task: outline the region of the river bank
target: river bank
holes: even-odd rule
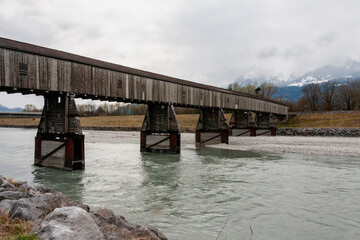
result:
[[[135,239],[162,240],[168,239],[154,226],[129,223],[124,217],[115,215],[111,209],[100,209],[96,211],[91,211],[89,206],[82,203],[78,203],[66,197],[61,193],[43,187],[37,188],[29,185],[25,182],[16,182],[10,179],[0,176],[0,211],[2,218],[9,219],[19,219],[24,220],[29,224],[33,226],[31,231],[42,239],[91,239],[95,240],[106,239],[122,239],[126,240]],[[6,233],[1,233],[2,236]]]
[[[311,154],[318,155],[341,156],[357,157],[360,156],[360,137],[338,137],[330,136],[326,137],[316,136],[258,136],[256,137],[229,137],[229,144],[224,144],[208,145],[208,147],[216,148],[258,152],[277,153],[288,153]],[[85,141],[90,143],[94,143],[106,140],[109,143],[124,144],[128,143],[139,144],[140,138],[140,133],[138,132],[97,131],[84,131],[86,136]],[[195,145],[195,134],[191,133],[181,133],[181,145]],[[106,135],[106,139],[101,136]]]

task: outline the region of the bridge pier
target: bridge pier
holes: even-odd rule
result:
[[[143,152],[150,152],[173,153],[180,153],[180,139],[181,133],[173,106],[165,104],[149,104],[148,107],[141,130],[140,151]]]
[[[195,137],[196,139],[196,144],[211,144],[224,143],[228,144],[229,136],[229,131],[228,126],[226,122],[223,110],[218,108],[217,109],[211,108],[202,108],[199,119],[197,124]]]
[[[37,134],[35,138],[35,151],[34,164],[38,166],[51,167],[68,170],[85,169],[84,138],[79,121],[74,98],[70,95],[65,95],[53,94],[44,96],[44,106]]]
[[[256,118],[257,122],[257,126],[256,135],[259,136],[263,135],[268,136],[276,136],[276,128],[274,122],[274,115],[270,113],[260,112],[261,113],[257,113]]]
[[[257,124],[255,118],[256,120],[256,115],[253,113],[248,111],[238,110],[234,110],[232,114],[229,125],[229,129],[230,136],[256,136],[256,130]]]

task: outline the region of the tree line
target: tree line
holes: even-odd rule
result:
[[[314,84],[310,84],[303,87],[302,90],[303,96],[297,101],[289,101],[281,97],[274,98],[275,93],[278,91],[278,87],[272,83],[265,82],[259,85],[254,84],[250,84],[243,86],[237,83],[229,84],[228,88],[229,90],[238,91],[246,93],[255,94],[265,98],[270,98],[277,100],[286,104],[290,107],[290,111],[300,112],[309,111],[323,111],[346,110],[356,110],[360,109],[360,79],[349,79],[344,83],[340,83],[335,80],[328,81],[323,83]]]
[[[350,79],[343,83],[339,84],[336,80],[332,80],[321,84],[310,84],[303,87],[302,90],[303,96],[296,102],[289,102],[290,110],[293,111],[318,111],[351,110],[355,110],[360,109],[360,79],[350,80]]]

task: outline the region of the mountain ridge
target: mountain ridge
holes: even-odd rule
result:
[[[20,112],[24,110],[21,108],[9,108],[1,104],[0,105],[0,112]]]

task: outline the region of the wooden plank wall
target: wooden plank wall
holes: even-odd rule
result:
[[[266,101],[213,90],[200,88],[138,76],[131,74],[114,71],[84,64],[67,61],[11,50],[0,48],[0,87],[7,87],[48,91],[70,92],[75,94],[79,97],[119,101],[134,101],[143,103],[152,102],[170,103],[177,106],[200,107],[213,107],[229,109],[238,109],[287,115],[288,108],[282,105]],[[19,66],[22,64],[27,67],[27,74],[20,74]]]

